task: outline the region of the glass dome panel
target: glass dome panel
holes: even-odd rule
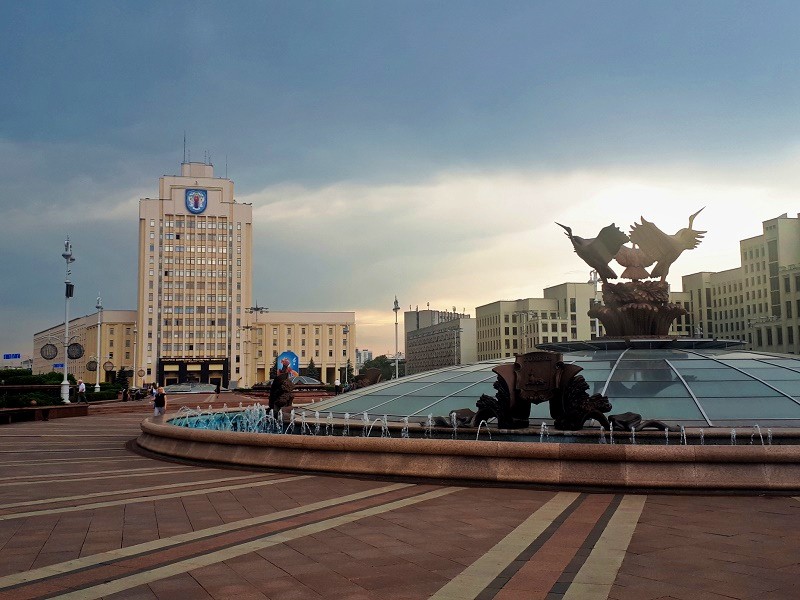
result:
[[[770,398],[746,397],[714,398],[705,398],[701,399],[701,405],[712,422],[716,420],[745,420],[755,423],[760,419],[800,419],[800,406],[788,398],[780,396]]]

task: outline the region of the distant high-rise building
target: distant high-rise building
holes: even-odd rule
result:
[[[365,349],[356,349],[356,368],[359,369],[367,362],[373,360],[373,354],[371,350]]]
[[[251,304],[252,244],[252,205],[235,202],[233,180],[215,177],[211,163],[182,163],[180,175],[164,176],[159,178],[159,197],[141,199],[139,205],[139,264],[138,268],[137,363],[145,372],[144,379],[165,384],[189,381],[216,383],[226,387],[231,380],[239,379],[242,365],[236,361],[235,342],[237,330],[242,324],[242,315]]]

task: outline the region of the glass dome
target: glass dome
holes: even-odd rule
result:
[[[607,395],[613,407],[610,414],[633,412],[641,414],[644,419],[656,419],[686,426],[710,427],[717,426],[797,426],[800,422],[800,359],[791,355],[773,354],[726,348],[629,348],[564,350],[564,361],[581,366],[591,394],[600,393]],[[425,372],[378,384],[342,395],[314,406],[315,410],[337,413],[385,415],[399,419],[406,416],[423,420],[429,415],[444,416],[453,410],[463,408],[476,409],[476,401],[483,394],[494,396],[496,376],[491,369],[512,360],[507,358]],[[549,420],[548,403],[532,406],[531,419],[538,422]]]

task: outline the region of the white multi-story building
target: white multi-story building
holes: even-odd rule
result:
[[[141,199],[139,205],[139,245],[137,339],[137,362],[145,371],[145,379],[167,384],[188,381],[215,383],[227,387],[230,381],[239,379],[243,367],[234,350],[236,330],[242,323],[244,308],[250,306],[252,273],[252,206],[235,201],[233,180],[215,177],[212,164],[182,163],[180,175],[164,176],[159,178],[159,197]]]
[[[693,320],[698,334],[703,337],[739,339],[747,343],[751,349],[794,354],[800,353],[800,218],[784,215],[762,222],[762,234],[739,241],[740,267],[718,272],[700,272],[683,277],[683,289],[689,294]]]

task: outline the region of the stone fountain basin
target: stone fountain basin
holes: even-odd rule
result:
[[[137,444],[144,449],[167,457],[258,468],[304,471],[360,476],[397,477],[460,483],[520,485],[536,487],[573,487],[590,489],[653,490],[780,492],[800,492],[800,445],[744,445],[736,446],[585,444],[542,442],[474,441],[445,439],[383,438],[295,435],[277,435],[192,429],[170,424],[163,417],[150,417],[142,422]]]

